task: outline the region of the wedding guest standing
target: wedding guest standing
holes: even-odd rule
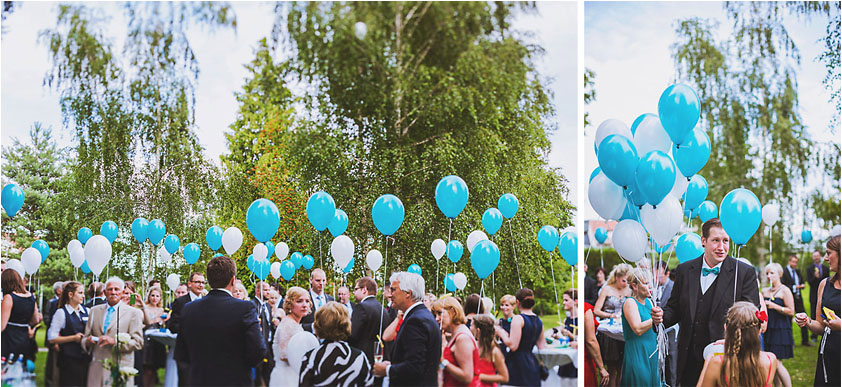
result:
[[[628,280],[633,296],[626,299],[623,305],[622,314],[623,335],[625,344],[622,373],[620,384],[626,386],[660,386],[658,367],[658,358],[650,355],[657,350],[657,339],[650,313],[653,305],[650,299],[651,294],[649,290],[650,278],[649,273],[641,268],[634,268],[628,274]]]
[[[89,285],[88,294],[89,298],[85,305],[89,309],[97,305],[104,304],[105,302],[105,298],[103,294],[104,289],[104,285],[100,282],[93,282]]]
[[[540,319],[532,310],[535,304],[534,295],[531,289],[524,288],[515,293],[516,305],[521,313],[512,317],[510,333],[506,332],[501,326],[496,329],[497,335],[510,352],[506,355],[506,364],[509,371],[509,384],[520,386],[539,386],[541,382],[541,366],[532,351],[533,345],[542,350],[545,346],[543,336],[543,325]]]
[[[603,365],[602,358],[598,342],[596,336],[596,330],[598,327],[598,323],[593,312],[593,306],[586,302],[584,306],[584,324],[585,358],[584,383],[585,387],[594,387],[597,385],[596,372],[599,371],[601,379],[600,385],[607,385],[609,380],[609,374]]]
[[[87,309],[82,304],[85,299],[85,290],[82,284],[71,280],[65,285],[57,306],[57,310],[53,317],[46,337],[49,343],[60,348],[56,355],[59,369],[57,385],[64,386],[81,386],[87,384],[88,369],[91,358],[82,348],[81,343],[84,337],[85,327],[89,314]]]
[[[2,275],[2,291],[3,295],[2,308],[2,344],[0,348],[3,357],[10,359],[10,355],[14,354],[16,360],[19,355],[24,355],[24,359],[35,361],[35,354],[30,343],[30,329],[41,321],[41,317],[36,304],[35,296],[26,289],[24,282],[16,270],[3,270]]]
[[[324,292],[324,288],[326,284],[326,276],[324,270],[316,268],[312,270],[310,278],[310,285],[309,294],[312,307],[310,314],[304,317],[301,322],[305,331],[312,331],[313,314],[322,306],[331,301],[335,301],[333,297]]]
[[[839,366],[840,362],[840,346],[842,323],[840,319],[842,304],[839,267],[840,243],[840,235],[831,238],[826,244],[826,250],[825,259],[835,273],[833,277],[822,280],[819,286],[815,313],[817,319],[812,319],[801,313],[796,316],[796,321],[799,326],[807,326],[813,333],[822,334],[814,379],[814,386],[837,386],[842,385],[842,370]]]
[[[797,255],[793,254],[789,258],[788,264],[783,271],[783,275],[781,277],[781,283],[790,289],[793,295],[794,303],[794,312],[797,313],[807,312],[804,305],[802,291],[806,286],[804,278],[798,268],[799,259]],[[801,327],[801,346],[812,346],[809,339],[810,333],[806,327]]]
[[[348,341],[350,345],[363,351],[368,359],[370,364],[374,364],[374,353],[376,348],[380,348],[381,354],[383,349],[378,341],[378,336],[382,334],[382,329],[392,323],[386,311],[381,305],[376,298],[377,286],[374,280],[369,277],[363,277],[356,281],[354,289],[354,297],[358,301],[355,307],[355,311],[351,316],[351,326],[352,332]]]
[[[821,283],[824,279],[829,277],[830,270],[828,266],[822,264],[824,255],[821,251],[815,250],[812,254],[812,258],[813,264],[807,268],[807,280],[810,287],[810,292],[809,296],[810,302],[810,316],[813,320],[817,319],[816,311],[819,310],[815,307],[818,305],[818,289]],[[811,339],[814,341],[821,335],[815,332],[811,332]]]
[[[300,370],[292,368],[287,357],[287,345],[290,339],[298,333],[304,331],[301,325],[301,321],[305,315],[310,314],[311,307],[308,292],[304,288],[293,286],[288,289],[284,299],[283,308],[286,313],[277,327],[274,336],[273,348],[274,360],[274,366],[271,372],[269,386],[296,386],[299,379]]]
[[[49,345],[46,341],[44,345],[48,347],[48,351],[46,363],[44,371],[44,382],[46,386],[55,386],[59,385],[58,380],[58,365],[56,364],[58,347],[57,345]],[[54,297],[50,299],[46,307],[46,312],[43,316],[44,325],[49,329],[51,322],[53,316],[57,310],[58,301],[61,297],[62,291],[66,282],[58,281],[53,284]]]
[[[354,305],[350,300],[349,290],[346,286],[342,286],[337,289],[337,294],[338,302],[345,307],[349,314],[349,316],[352,316]]]
[[[443,386],[468,386],[479,379],[479,369],[475,368],[479,358],[479,350],[469,328],[465,324],[467,320],[461,304],[453,297],[443,298],[442,318],[442,329],[450,334],[451,338],[444,350],[442,355],[441,366],[443,373]],[[479,300],[478,294],[475,299]]]
[[[567,337],[570,343],[574,343],[577,339],[576,328],[578,325],[578,318],[577,314],[578,310],[578,292],[574,287],[565,291],[563,295],[563,305],[566,315],[561,331],[557,334],[558,338]],[[558,371],[558,375],[563,378],[570,378],[575,379],[578,375],[578,368],[571,363],[566,365],[560,366]]]
[[[492,317],[488,315],[479,315],[474,317],[474,321],[470,329],[476,339],[479,349],[479,356],[478,360],[475,364],[476,371],[479,375],[479,385],[489,387],[495,387],[498,383],[503,384],[508,383],[508,370],[505,363],[505,358],[501,350],[494,342],[495,336],[495,323]]]
[[[166,367],[167,350],[163,344],[147,337],[144,347],[143,354],[144,385],[150,386],[156,384],[157,380],[157,370]],[[163,294],[162,289],[157,284],[149,288],[146,302],[143,308],[145,319],[145,329],[160,329],[169,318],[169,315],[165,313],[163,306]]]
[[[371,372],[371,365],[365,355],[359,349],[351,347],[347,341],[351,333],[351,321],[346,308],[338,302],[329,302],[315,313],[313,326],[316,336],[323,341],[319,346],[307,352],[302,359],[299,386],[372,386],[375,380]]]
[[[597,317],[616,321],[620,319],[623,304],[626,298],[631,296],[626,277],[628,272],[632,269],[630,265],[623,263],[615,266],[611,271],[605,284],[601,289],[598,299],[594,307],[594,312]],[[624,342],[600,333],[596,336],[599,341],[604,364],[611,375],[609,385],[617,386],[620,381],[621,370],[623,360]]]
[[[771,286],[762,290],[763,296],[768,312],[768,323],[766,331],[762,334],[764,349],[775,354],[778,362],[775,385],[791,386],[790,375],[781,362],[784,359],[789,359],[793,357],[793,349],[794,343],[792,333],[792,318],[794,314],[794,303],[792,293],[788,287],[781,284],[782,267],[776,263],[770,263],[765,268],[765,274]]]
[[[186,304],[201,298],[205,284],[205,277],[200,272],[192,272],[189,278],[187,287],[188,291],[185,295],[178,296],[178,287],[175,292],[177,297],[171,306],[171,318],[168,323],[169,329],[172,333],[180,334],[180,320],[183,308]],[[177,364],[179,386],[190,386],[189,375],[190,377],[190,371],[186,364],[180,361],[176,360]]]

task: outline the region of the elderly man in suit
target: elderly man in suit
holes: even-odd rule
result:
[[[385,309],[376,298],[377,286],[376,282],[370,277],[364,277],[357,280],[354,289],[354,298],[359,301],[354,307],[354,312],[351,316],[351,325],[352,331],[351,336],[348,341],[351,346],[360,349],[366,356],[371,364],[374,364],[374,353],[375,345],[379,345],[377,338],[378,335],[382,335],[383,330],[391,323],[391,319]]]
[[[81,345],[84,350],[92,354],[92,359],[88,371],[87,386],[100,386],[112,384],[110,369],[106,368],[104,361],[109,360],[116,364],[115,346],[118,346],[120,367],[134,367],[134,352],[141,349],[143,345],[143,312],[135,307],[125,304],[121,300],[125,285],[124,281],[117,277],[110,277],[105,284],[105,303],[92,308],[86,325],[85,332]],[[129,378],[128,384],[133,386],[133,378]]]
[[[419,274],[404,272],[398,272],[391,275],[390,282],[393,306],[404,312],[402,324],[395,340],[391,361],[374,363],[374,376],[389,376],[391,385],[402,386],[430,386],[438,384],[438,369],[441,357],[441,331],[432,314],[423,304],[423,299],[425,295],[423,278]]]
[[[702,229],[702,243],[705,251],[702,256],[679,265],[674,271],[674,287],[666,304],[652,308],[652,319],[655,324],[663,322],[666,327],[680,322],[678,337],[677,379],[678,386],[696,386],[704,364],[703,350],[709,344],[724,337],[724,319],[729,308],[737,301],[750,301],[760,309],[760,304],[756,273],[753,267],[739,261],[728,255],[730,239],[717,217],[704,222]]]
[[[192,386],[244,386],[252,384],[251,371],[263,358],[264,344],[258,327],[257,314],[254,304],[248,301],[235,299],[232,295],[234,288],[236,265],[230,257],[221,256],[212,259],[207,266],[207,280],[212,289],[207,296],[185,305],[181,322],[181,332],[178,336],[174,357],[180,362],[189,366],[189,379]]]

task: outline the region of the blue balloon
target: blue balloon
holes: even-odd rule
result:
[[[457,263],[462,256],[464,251],[463,245],[457,240],[451,240],[446,247],[446,255],[453,263]]]
[[[336,209],[334,216],[330,223],[329,222],[328,228],[333,237],[337,237],[343,234],[347,229],[349,222],[346,212],[340,209]]]
[[[599,244],[603,244],[607,239],[608,234],[607,233],[606,229],[602,227],[598,227],[594,232],[594,236],[596,240]]]
[[[254,237],[261,243],[268,241],[276,234],[280,224],[280,215],[277,206],[270,200],[263,198],[256,200],[249,206],[246,217],[246,223],[249,230]]]
[[[225,256],[221,253],[218,253],[214,254],[212,258],[220,257]]]
[[[9,183],[4,186],[0,195],[0,202],[2,202],[2,206],[10,217],[14,217],[21,208],[25,200],[25,193],[20,187],[13,183]]]
[[[249,255],[247,259],[247,268],[252,272],[254,272],[254,268],[256,260],[253,255]]]
[[[336,208],[334,200],[327,192],[319,191],[310,196],[307,203],[306,212],[308,219],[313,227],[320,232],[325,230],[332,220],[335,214]]]
[[[661,247],[658,247],[655,242],[654,239],[650,239],[650,244],[652,248],[655,252],[660,253],[666,252],[669,248],[672,242],[671,241],[665,245]]]
[[[706,179],[700,175],[694,175],[689,181],[684,198],[684,208],[696,209],[707,197],[708,193],[708,185]]]
[[[314,258],[310,255],[308,254],[303,257],[303,261],[302,266],[307,270],[311,270],[314,265]]]
[[[675,249],[677,257],[680,263],[683,263],[701,256],[704,254],[704,248],[702,244],[700,236],[698,234],[690,232],[682,235],[677,239]]]
[[[682,84],[676,84],[668,87],[661,95],[658,104],[658,112],[662,125],[669,136],[673,143],[681,145],[686,138],[688,134],[695,128],[700,116],[700,101],[695,91],[689,86]]]
[[[271,264],[269,259],[263,259],[259,261],[255,260],[254,267],[256,276],[262,281],[265,280],[271,271]]]
[[[149,241],[154,245],[158,246],[166,235],[166,228],[164,223],[160,219],[155,219],[149,223],[148,234]]]
[[[639,188],[636,180],[633,180],[631,184],[625,189],[624,188],[624,193],[627,199],[633,203],[633,205],[639,207],[647,204],[647,200],[640,188]]]
[[[92,230],[86,227],[82,227],[84,228],[79,229],[77,233],[77,239],[84,245],[93,235]]]
[[[148,237],[148,233],[149,223],[146,219],[142,218],[136,218],[131,225],[131,231],[134,238],[140,243],[144,243]]]
[[[280,272],[282,277],[287,281],[291,280],[295,274],[296,268],[294,263],[289,260],[285,260],[281,262]]]
[[[499,198],[497,207],[500,211],[504,218],[511,219],[517,212],[519,208],[519,202],[516,196],[510,193],[506,193]]]
[[[118,228],[115,222],[111,221],[105,221],[101,226],[100,230],[100,234],[107,238],[112,245],[114,241],[118,235]]]
[[[710,141],[706,133],[701,128],[697,128],[690,132],[680,146],[673,143],[673,156],[677,167],[684,177],[690,177],[699,172],[704,166],[708,160],[711,152],[711,146]]]
[[[385,194],[380,196],[375,202],[372,208],[372,215],[373,223],[381,234],[389,236],[393,234],[399,229],[403,222],[405,215],[404,207],[400,199],[393,195],[389,194]]]
[[[718,217],[718,211],[717,206],[711,200],[706,200],[700,204],[698,208],[698,214],[701,221],[705,222],[710,219]]]
[[[634,136],[638,127],[647,117],[657,118],[659,117],[655,114],[651,113],[644,113],[637,117],[634,121],[630,128],[631,134]]]
[[[482,240],[475,245],[471,253],[471,257],[470,258],[472,267],[480,279],[484,279],[490,275],[497,267],[500,261],[500,252],[498,246],[490,240]]]
[[[501,228],[503,221],[503,216],[501,212],[496,208],[489,208],[483,213],[482,218],[482,224],[485,230],[489,235],[493,235]]]
[[[412,273],[419,274],[417,275],[422,275],[422,270],[420,266],[416,264],[412,264],[408,267],[407,272]]]
[[[755,194],[750,191],[743,188],[737,188],[728,193],[723,199],[720,205],[720,221],[725,231],[736,245],[745,245],[757,230],[762,220],[762,212],[760,203]]]
[[[187,263],[191,265],[196,263],[200,257],[201,253],[200,248],[196,243],[189,243],[184,247],[183,252],[184,257]]]
[[[444,283],[445,287],[447,290],[452,292],[457,290],[457,288],[453,279],[454,275],[455,274],[449,273],[444,277]]]
[[[271,241],[268,241],[264,242],[265,247],[266,246],[268,251],[267,255],[267,259],[269,259],[273,256],[275,249],[275,245]]]
[[[32,247],[39,251],[40,254],[42,259],[41,260],[42,264],[45,261],[49,254],[50,249],[48,244],[44,241],[39,239],[40,240],[37,240],[32,243]]]
[[[207,230],[206,235],[206,242],[212,251],[217,251],[222,245],[222,236],[224,232],[221,227],[214,225]]]
[[[675,182],[675,178],[676,172],[674,163],[667,154],[659,150],[654,150],[645,154],[640,160],[636,170],[635,180],[639,189],[648,203],[654,206],[658,205],[671,190]]]
[[[537,235],[538,241],[541,247],[550,252],[554,250],[558,244],[559,240],[559,235],[557,230],[555,227],[548,225],[544,225],[539,231]]]
[[[802,243],[806,243],[804,244],[811,242],[813,238],[811,231],[806,229],[802,231],[801,235],[801,239]]]
[[[80,267],[84,274],[90,274],[91,272],[91,270],[86,260],[85,260],[81,266]]]
[[[167,252],[171,254],[175,254],[180,246],[180,241],[177,236],[173,234],[169,234],[164,241],[164,246]]]
[[[467,185],[463,179],[454,175],[450,175],[441,179],[438,183],[435,189],[435,200],[438,207],[446,217],[453,219],[457,217],[465,207],[468,201],[469,193]]]
[[[565,261],[572,266],[576,266],[578,259],[578,239],[576,234],[572,232],[568,231],[561,235],[558,244],[560,254]]]
[[[353,268],[355,262],[355,258],[353,256],[352,258],[343,270],[343,273],[347,274],[350,273]]]
[[[633,205],[627,205],[624,209],[623,214],[619,220],[620,221],[628,219],[634,220],[639,222],[641,220],[640,215],[640,211],[638,207]]]
[[[592,172],[589,178],[589,182],[591,182],[601,171],[601,169],[598,165]]]
[[[694,208],[685,208],[684,211],[684,216],[690,219],[694,219],[695,218],[699,215],[700,207],[696,207]]]
[[[304,261],[304,255],[299,252],[295,252],[290,255],[290,260],[294,265],[295,270],[297,270],[303,265]]]
[[[603,139],[599,146],[599,152],[597,156],[599,165],[603,173],[614,183],[623,187],[627,187],[634,181],[635,171],[639,162],[639,158],[634,145],[629,138],[620,135],[612,134]]]

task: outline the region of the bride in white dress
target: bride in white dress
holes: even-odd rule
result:
[[[299,378],[299,369],[294,369],[290,365],[287,359],[287,345],[291,338],[296,334],[303,331],[299,321],[304,317],[309,314],[311,307],[308,291],[299,287],[290,287],[287,292],[283,302],[283,309],[286,314],[282,319],[276,329],[273,342],[274,359],[275,365],[270,375],[270,386],[297,386]]]

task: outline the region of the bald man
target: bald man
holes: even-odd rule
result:
[[[321,269],[318,268],[311,271],[310,282],[311,286],[309,290],[310,299],[312,304],[311,313],[301,319],[301,322],[303,329],[309,332],[313,332],[312,328],[312,324],[314,320],[314,313],[328,302],[336,300],[332,297],[324,292],[324,288],[326,284],[326,273]]]

